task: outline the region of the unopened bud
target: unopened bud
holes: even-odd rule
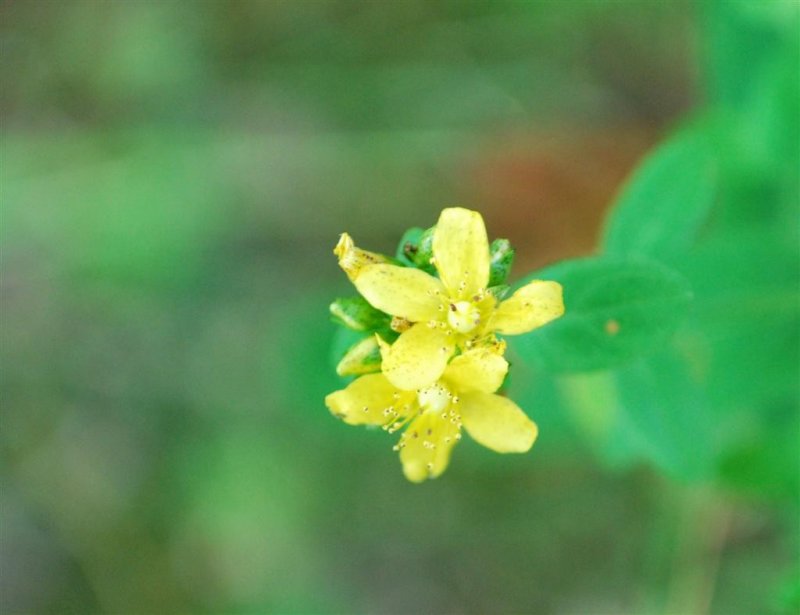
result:
[[[359,375],[377,372],[380,370],[381,362],[381,357],[377,341],[374,336],[369,335],[351,347],[337,365],[336,370],[339,376]]]
[[[432,240],[435,227],[425,230],[415,227],[407,230],[403,236],[398,246],[397,253],[397,259],[404,263],[418,268],[430,273],[435,272],[435,268],[431,262],[433,256],[432,249]]]
[[[372,331],[386,326],[390,320],[390,316],[372,307],[366,300],[359,296],[354,297],[338,298],[330,305],[330,312],[336,321],[353,330],[358,331]]]
[[[513,261],[515,252],[510,243],[507,239],[496,239],[491,243],[490,250],[490,277],[488,285],[490,287],[500,285],[505,283],[510,271]]]

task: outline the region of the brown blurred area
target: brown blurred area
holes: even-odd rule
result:
[[[520,246],[515,261],[520,271],[527,271],[563,259],[590,255],[594,252],[605,213],[631,170],[658,137],[653,126],[598,131],[593,133],[579,131],[523,135],[499,135],[485,143],[485,157],[464,170],[465,192],[472,195],[475,202],[484,204],[488,211],[489,223],[493,236],[509,237],[513,245]]]

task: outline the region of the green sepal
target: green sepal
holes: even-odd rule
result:
[[[507,239],[495,239],[490,246],[490,276],[488,286],[491,287],[501,285],[505,283],[510,272],[514,257],[515,251]]]
[[[373,331],[387,326],[390,321],[390,316],[374,308],[363,298],[359,296],[338,298],[330,304],[330,312],[335,322],[355,331]]]
[[[507,360],[508,364],[508,368],[506,373],[500,386],[496,392],[495,390],[495,394],[501,395],[505,394],[508,390],[512,383],[512,362]]]
[[[701,124],[677,134],[654,150],[640,165],[628,181],[606,221],[602,242],[605,254],[621,257],[636,257],[663,260],[685,253],[697,240],[719,193],[718,169],[719,165],[718,154],[708,135],[709,129]]]
[[[397,331],[394,331],[388,324],[380,328],[375,331],[376,334],[380,336],[382,340],[389,344],[393,343],[397,340],[400,335]]]

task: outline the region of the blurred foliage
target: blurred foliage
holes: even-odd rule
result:
[[[798,314],[799,8],[793,1],[625,2],[352,2],[336,0],[202,2],[72,0],[0,4],[0,258],[2,428],[0,432],[0,611],[17,613],[274,612],[789,613],[798,609]],[[590,263],[639,259],[691,286],[693,298],[680,321],[666,303],[641,313],[674,334],[600,370],[553,373],[531,359],[546,328],[509,350],[514,369],[509,392],[540,426],[541,439],[527,457],[502,457],[465,445],[445,478],[422,486],[406,484],[383,434],[345,428],[329,417],[321,399],[340,385],[331,363],[334,329],[326,312],[330,298],[351,292],[330,251],[339,232],[349,230],[363,246],[390,253],[399,229],[432,223],[441,207],[458,203],[483,211],[490,233],[513,240],[517,279],[556,260],[591,255]],[[637,158],[643,165],[621,186]]]

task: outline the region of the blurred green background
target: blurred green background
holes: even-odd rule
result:
[[[2,365],[0,607],[7,613],[560,613],[704,614],[790,613],[800,611],[798,440],[798,4],[792,1],[638,2],[270,1],[7,1],[0,3],[2,141],[0,145],[2,285]],[[491,237],[508,237],[518,250],[512,280],[555,261],[594,253],[609,206],[642,156],[687,121],[715,126],[722,163],[713,211],[698,242],[669,260],[694,286],[695,307],[669,349],[605,372],[550,374],[516,356],[511,395],[540,426],[540,440],[527,456],[497,456],[464,439],[444,477],[421,486],[405,482],[389,436],[343,425],[330,416],[321,400],[336,387],[328,302],[352,291],[330,250],[345,229],[365,248],[390,253],[407,226],[432,226],[442,207],[458,204],[482,211]]]

